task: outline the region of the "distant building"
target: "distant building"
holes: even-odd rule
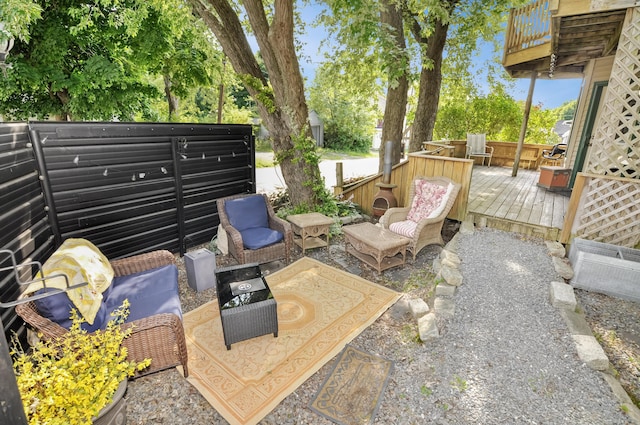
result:
[[[562,139],[562,143],[568,143],[569,137],[570,137],[573,120],[559,120],[556,124],[554,128],[554,132]]]

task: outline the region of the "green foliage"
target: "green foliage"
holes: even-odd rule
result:
[[[29,36],[17,41],[9,57],[12,68],[5,79],[0,79],[0,113],[9,119],[45,118],[54,117],[61,119],[92,120],[174,119],[158,111],[167,110],[165,92],[174,97],[188,96],[196,85],[210,85],[222,59],[215,63],[216,53],[203,25],[197,22],[180,0],[105,0],[90,4],[75,0],[52,2],[45,0],[8,0],[12,3],[30,4],[42,11],[40,20],[33,22],[38,13],[24,13],[18,18]]]
[[[562,142],[560,136],[553,131],[558,118],[558,114],[557,110],[544,110],[537,106],[531,108],[525,139],[525,143],[540,144],[548,144],[550,145]]]
[[[503,93],[491,94],[484,96],[478,96],[460,101],[454,99],[441,101],[434,130],[434,139],[466,139],[466,132],[486,133],[489,140],[506,141],[517,141],[520,123],[522,122],[522,109],[511,97]]]
[[[446,98],[441,102],[434,131],[434,140],[442,139],[465,140],[467,132],[476,133],[485,133],[488,140],[511,142],[517,142],[518,140],[524,114],[524,103],[515,101],[512,97],[504,92],[493,93],[486,96],[477,96],[461,101],[457,99]],[[531,108],[525,139],[525,143],[540,144],[554,144],[560,142],[560,137],[553,131],[559,114],[558,110],[543,110],[539,105]]]
[[[33,0],[3,0],[0,9],[0,21],[5,25],[0,30],[0,39],[7,39],[11,38],[18,39],[28,42],[30,37],[28,30],[29,26],[41,18],[42,7]]]
[[[326,148],[342,151],[349,151],[366,153],[370,150],[377,116],[375,104],[371,99],[375,99],[375,91],[368,90],[362,91],[361,84],[353,79],[348,73],[341,72],[334,62],[327,65],[323,65],[317,70],[314,82],[309,91],[309,107],[315,111],[324,122],[324,144]]]
[[[575,111],[577,107],[577,100],[572,100],[566,102],[557,108],[558,112],[558,120],[574,120]]]

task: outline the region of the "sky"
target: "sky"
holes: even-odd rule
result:
[[[303,75],[307,78],[309,85],[313,82],[316,67],[320,64],[324,54],[318,52],[322,41],[328,37],[325,28],[314,28],[309,24],[314,21],[322,6],[315,4],[301,4],[301,13],[303,21],[307,23],[307,32],[301,41],[305,44],[302,53],[305,58],[314,58],[309,62],[303,58],[300,62]],[[541,105],[543,109],[555,109],[564,103],[578,98],[583,79],[537,79],[534,89],[532,105]],[[525,101],[528,93],[530,82],[529,78],[515,80],[514,88],[509,91],[514,99]],[[482,43],[479,53],[475,61],[478,66],[478,72],[482,74],[482,64],[491,59],[493,48],[489,43]],[[478,84],[482,84],[487,78],[479,78]]]

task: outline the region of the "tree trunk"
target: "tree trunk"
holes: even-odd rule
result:
[[[309,151],[316,152],[308,122],[308,111],[304,94],[304,85],[294,46],[293,31],[293,0],[275,0],[273,17],[270,25],[261,0],[245,0],[243,4],[269,75],[269,83],[263,76],[235,11],[227,0],[205,0],[215,13],[210,12],[199,0],[189,0],[194,12],[199,15],[213,32],[234,69],[257,104],[263,123],[269,132],[274,152],[279,162],[292,204],[313,206],[316,202],[315,190],[322,182],[318,165]]]
[[[171,87],[172,86],[170,77],[167,75],[163,76],[164,81],[164,85],[166,98],[168,103],[168,120],[171,121],[174,117],[177,110],[179,101],[177,97],[172,94]]]
[[[408,93],[408,81],[406,67],[398,76],[391,75],[387,76],[389,80],[383,119],[382,138],[379,153],[379,172],[383,172],[384,159],[387,141],[393,141],[393,147],[392,164],[396,164],[400,162],[401,156],[401,148]],[[405,53],[406,44],[403,32],[403,24],[402,11],[396,7],[393,3],[388,0],[382,0],[383,7],[380,13],[380,20],[382,24],[386,25],[390,28],[395,41],[395,46],[403,57],[401,59],[406,61]]]
[[[409,152],[413,152],[421,150],[423,142],[432,140],[437,113],[442,79],[442,68],[443,52],[447,37],[448,28],[448,24],[444,24],[438,19],[434,24],[434,30],[428,38],[416,37],[417,41],[422,44],[426,44],[426,50],[422,59],[422,69],[420,77],[420,86],[414,121],[412,128],[411,137],[409,147]],[[430,61],[432,66],[429,65]]]

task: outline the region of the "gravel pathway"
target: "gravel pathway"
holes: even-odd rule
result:
[[[352,342],[356,347],[393,360],[396,367],[375,420],[377,424],[630,424],[602,377],[579,360],[568,330],[558,311],[549,303],[549,282],[559,280],[543,242],[504,232],[484,229],[469,235],[460,235],[458,249],[464,282],[454,295],[455,315],[450,319],[439,319],[441,338],[424,343],[418,341],[415,321],[398,303]],[[225,420],[173,369],[129,382],[128,395],[128,424],[226,424]],[[324,249],[307,253],[333,266],[344,268],[365,278],[404,292],[405,298],[422,297],[433,307],[433,275],[428,273],[433,260],[439,253],[440,247],[425,247],[414,263],[403,268],[392,269],[380,276],[345,254],[338,238],[334,238],[329,257]],[[260,424],[332,424],[314,413],[307,407],[332,367],[333,359],[278,405]],[[187,287],[181,270],[181,295],[185,312],[212,298],[208,290],[197,294]],[[640,310],[636,304],[631,309]]]

